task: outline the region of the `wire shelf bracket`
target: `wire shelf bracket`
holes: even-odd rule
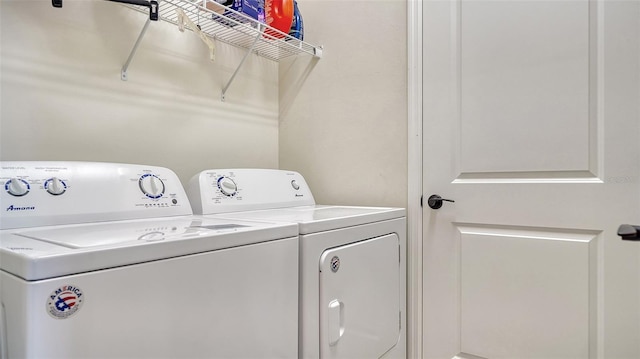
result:
[[[236,69],[222,90],[221,99],[224,103],[225,100],[225,96],[226,92],[233,81],[238,72],[244,63],[246,59],[253,50],[262,33],[258,33],[255,37],[255,39],[252,45],[247,51],[240,62]]]
[[[151,20],[147,19],[133,47],[127,60],[123,66],[121,70],[121,81],[128,81],[128,75],[127,70],[133,59],[142,39],[146,33]]]

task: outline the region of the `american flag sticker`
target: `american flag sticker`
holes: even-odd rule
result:
[[[66,319],[78,312],[85,298],[81,289],[76,286],[70,285],[66,285],[58,288],[51,293],[47,299],[47,311],[49,315],[56,319]]]

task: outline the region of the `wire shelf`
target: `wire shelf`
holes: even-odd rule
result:
[[[182,10],[187,17],[195,24],[199,26],[200,30],[210,38],[244,49],[251,50],[258,55],[274,61],[279,61],[284,58],[302,53],[306,53],[318,57],[322,57],[322,48],[297,39],[285,33],[281,32],[242,13],[238,12],[209,0],[164,0],[159,3],[159,18],[172,24],[179,25],[178,14],[177,10]],[[148,7],[133,5],[125,5],[140,12],[149,13]],[[219,11],[213,11],[206,7],[208,3],[210,7]]]

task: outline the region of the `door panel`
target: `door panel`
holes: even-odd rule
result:
[[[492,358],[640,358],[640,243],[621,241],[615,232],[620,223],[640,224],[640,81],[640,1],[502,1],[466,0],[462,1],[426,1],[423,7],[423,195],[436,194],[456,200],[435,211],[425,206],[423,221],[423,358],[479,357]]]
[[[596,251],[597,233],[571,233],[513,227],[480,227],[458,226],[461,236],[461,270],[460,274],[461,318],[461,351],[487,357],[509,357],[513,352],[523,353],[517,358],[588,358],[588,349],[590,320],[596,318],[596,313],[590,311],[589,305],[594,299],[589,290],[591,282],[596,283],[591,275],[597,272],[590,267],[590,251]],[[534,309],[536,315],[525,315]]]
[[[459,37],[452,39],[454,55],[459,63],[456,70],[459,81],[456,97],[459,104],[461,149],[460,153],[461,173],[492,172],[576,171],[589,169],[590,82],[594,79],[589,72],[590,42],[589,2],[583,1],[558,2],[551,6],[545,1],[465,1],[457,9]],[[540,145],[555,156],[540,156]],[[529,127],[521,126],[524,122],[537,124]]]

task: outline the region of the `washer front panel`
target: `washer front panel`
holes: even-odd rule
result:
[[[6,319],[7,358],[57,358],[74,359],[97,358],[297,358],[298,309],[297,238],[285,239],[108,269],[37,281],[26,281],[0,270],[0,298]],[[76,298],[55,295],[67,289],[74,291]],[[68,306],[82,304],[74,310],[67,310],[59,300],[65,300]]]

